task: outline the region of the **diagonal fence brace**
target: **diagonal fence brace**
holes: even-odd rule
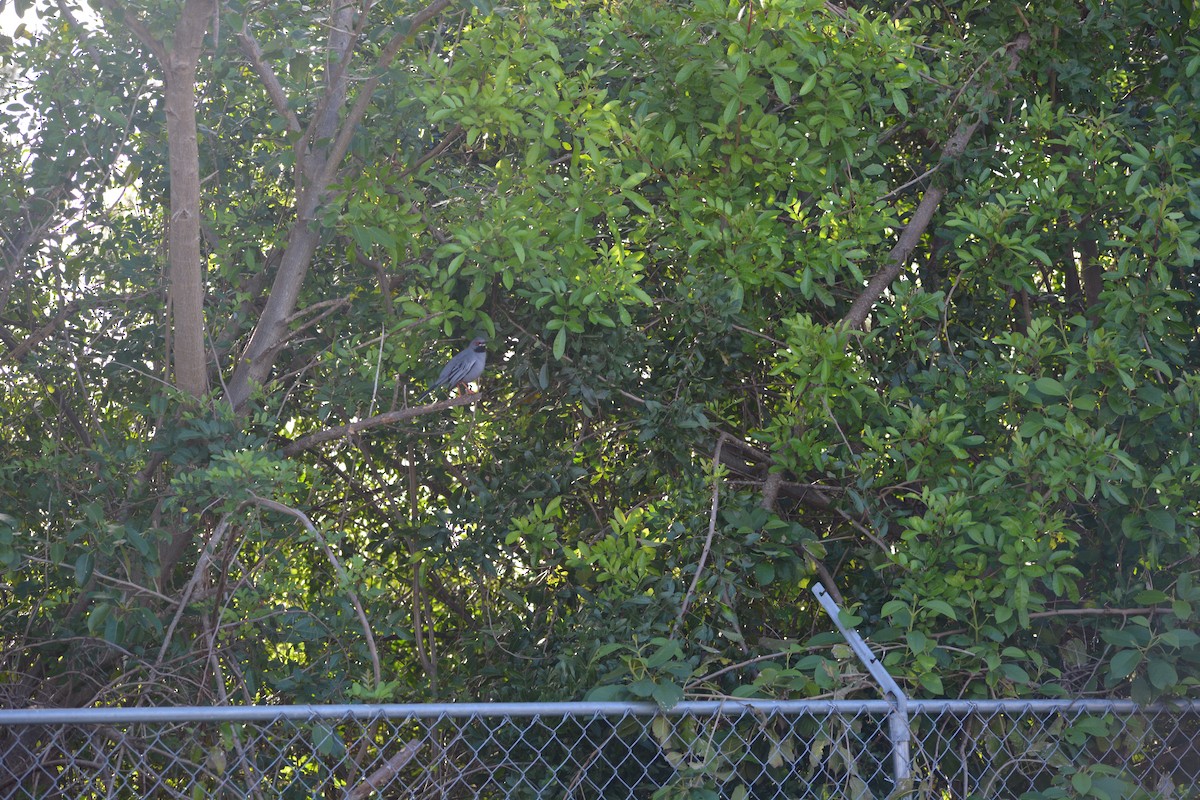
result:
[[[911,738],[908,716],[908,699],[901,688],[871,651],[869,647],[857,631],[844,625],[840,618],[841,609],[820,581],[813,586],[813,593],[841,633],[853,651],[879,686],[891,707],[889,715],[889,738],[892,746],[894,786],[898,789],[907,784],[911,776],[910,742]]]

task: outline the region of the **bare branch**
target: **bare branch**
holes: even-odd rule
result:
[[[1169,607],[1141,607],[1137,608],[1061,608],[1028,613],[1028,618],[1032,620],[1059,617],[1091,617],[1114,616],[1126,617],[1133,616],[1150,616],[1175,613],[1174,609]],[[950,630],[929,634],[933,638],[940,638],[967,632],[967,628],[958,628]]]
[[[398,25],[401,29],[383,48],[370,77],[360,87],[353,106],[344,119],[325,162],[324,168],[317,182],[322,191],[333,181],[352,140],[355,130],[365,115],[366,109],[372,101],[374,92],[386,71],[404,44],[426,23],[452,4],[455,0],[435,0],[430,5],[412,15]]]
[[[101,582],[125,589],[135,594],[146,595],[169,604],[173,604],[177,601],[172,598],[143,585],[120,579],[106,574],[97,569],[93,569],[92,574]],[[25,560],[35,563],[58,567],[67,570],[75,570],[74,565],[26,553],[21,557]]]
[[[155,671],[162,664],[176,628],[190,601],[201,581],[216,549],[223,539],[231,524],[233,515],[238,509],[234,512],[224,515],[201,552],[192,575],[179,600],[176,612],[167,628],[154,665]]]
[[[470,405],[480,398],[479,392],[449,398],[435,403],[387,412],[350,423],[316,432],[297,439],[282,448],[281,453],[286,456],[292,456],[326,442],[345,438],[368,429],[396,423],[419,416],[458,406]]]
[[[464,129],[461,124],[456,124],[441,140],[438,144],[424,154],[411,165],[403,169],[401,173],[397,176],[397,180],[407,177],[418,170],[421,166],[439,156],[463,133]]]
[[[83,305],[78,299],[63,306],[58,312],[55,317],[32,333],[16,346],[0,357],[0,363],[10,359],[18,362],[22,361],[43,341],[48,337],[68,318],[80,310]]]
[[[331,146],[320,156],[308,152],[309,143],[329,137],[324,128],[336,124],[345,80],[344,73],[351,51],[345,49],[343,58],[335,65],[322,103],[301,140],[296,144],[297,186],[296,216],[288,235],[288,241],[267,302],[230,380],[230,405],[240,410],[250,397],[253,387],[266,382],[278,352],[278,342],[286,333],[286,320],[293,314],[306,276],[320,239],[317,217],[326,191],[337,175],[354,134],[373,98],[373,94],[396,55],[417,29],[450,5],[453,0],[436,0],[432,4],[408,18],[399,26],[402,30],[394,35],[381,52],[370,75],[359,88],[354,104],[341,121]],[[362,28],[360,23],[351,34],[340,34],[352,42]]]

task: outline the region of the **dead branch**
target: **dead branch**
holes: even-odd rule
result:
[[[22,361],[43,341],[58,329],[63,322],[82,308],[82,304],[78,299],[63,306],[51,320],[32,333],[21,342],[0,357],[0,364],[7,360]]]

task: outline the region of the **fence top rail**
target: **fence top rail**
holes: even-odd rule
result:
[[[60,724],[112,724],[131,723],[301,721],[376,718],[455,718],[652,716],[663,714],[674,716],[739,716],[747,714],[777,714],[793,716],[817,716],[869,714],[887,715],[893,707],[885,700],[799,700],[785,701],[732,699],[716,701],[684,701],[665,711],[653,703],[629,702],[581,702],[374,704],[211,706],[51,708],[0,709],[0,726]],[[909,700],[908,714],[1015,714],[1069,712],[1076,713],[1200,713],[1200,699],[1144,705],[1125,700],[1012,699],[1006,700]]]

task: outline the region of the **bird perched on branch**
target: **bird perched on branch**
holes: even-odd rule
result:
[[[465,349],[453,357],[445,366],[437,379],[420,399],[423,400],[435,390],[443,386],[457,387],[466,385],[478,379],[483,373],[486,363],[487,353],[486,348],[488,339],[481,337],[475,337]]]

